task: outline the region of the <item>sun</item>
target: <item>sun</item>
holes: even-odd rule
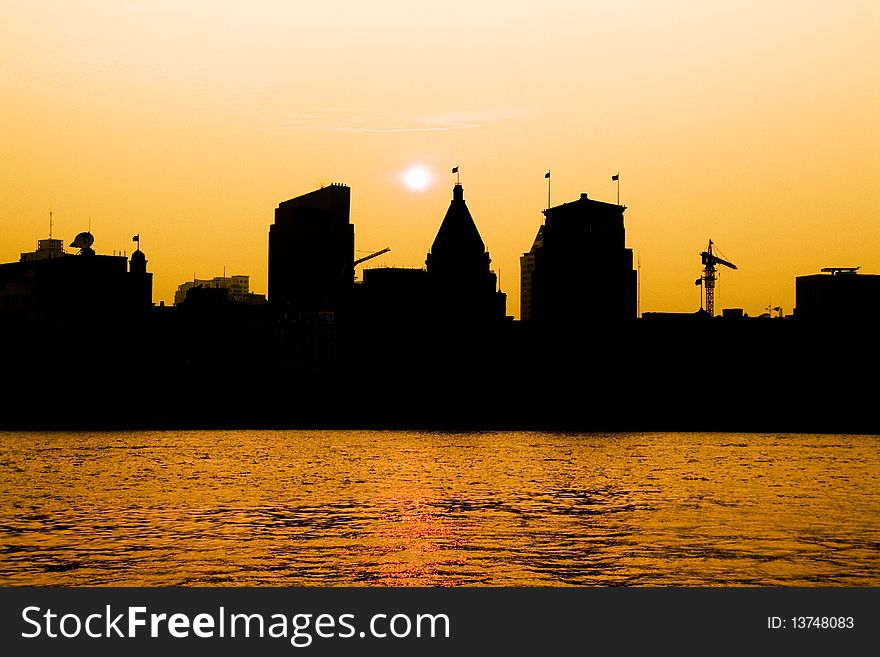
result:
[[[401,178],[405,186],[411,190],[416,191],[421,191],[425,189],[431,184],[433,177],[430,171],[423,166],[416,165],[409,168],[401,174]]]

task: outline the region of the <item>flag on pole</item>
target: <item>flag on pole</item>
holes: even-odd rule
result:
[[[700,278],[695,281],[695,285],[698,286],[702,285],[702,278]]]
[[[612,176],[612,181],[618,181],[619,179],[619,174],[616,174]]]
[[[548,171],[545,175],[544,177],[547,179],[549,179],[551,174],[550,175],[550,171]]]
[[[137,235],[135,235],[132,239],[132,241],[139,242],[139,234]]]
[[[453,168],[452,169],[452,173],[458,173],[459,169],[459,167],[457,166]]]

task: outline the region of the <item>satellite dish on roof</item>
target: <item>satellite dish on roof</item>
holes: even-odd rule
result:
[[[75,236],[73,241],[70,245],[70,247],[82,249],[89,249],[94,242],[94,236],[89,232],[82,232]]]

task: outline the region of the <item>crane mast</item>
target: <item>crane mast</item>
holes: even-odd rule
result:
[[[717,276],[716,265],[723,265],[732,269],[737,269],[736,265],[719,257],[713,250],[714,242],[710,239],[706,250],[700,253],[702,261],[704,266],[701,280],[705,299],[705,309],[709,317],[714,317],[714,292]]]

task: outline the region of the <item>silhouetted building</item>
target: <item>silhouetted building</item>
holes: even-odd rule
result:
[[[141,317],[152,304],[152,274],[146,271],[146,257],[138,249],[132,255],[130,272],[126,256],[97,255],[91,247],[93,239],[90,233],[81,233],[72,245],[81,249],[78,255],[65,253],[59,239],[40,240],[37,252],[23,253],[19,262],[0,265],[0,312],[5,322],[59,329]]]
[[[354,279],[354,228],[350,221],[350,187],[340,184],[334,184],[278,204],[275,213],[275,220],[269,231],[268,297],[271,304],[307,313],[334,313],[343,308],[348,301]]]
[[[409,323],[425,319],[428,315],[430,303],[428,292],[427,271],[417,268],[379,267],[363,270],[363,283],[357,285],[360,289],[358,314],[372,321]]]
[[[51,238],[39,240],[36,252],[25,252],[21,253],[20,261],[27,261],[49,259],[66,255],[63,245],[63,241],[59,239],[55,239]]]
[[[880,317],[880,275],[858,274],[857,267],[844,268],[832,267],[822,269],[823,273],[796,277],[796,293],[794,317],[800,320],[864,320],[877,321]]]
[[[739,320],[747,318],[742,308],[723,308],[722,311],[722,318],[729,320]]]
[[[539,229],[531,250],[521,256],[521,319],[548,322],[577,321],[604,321],[636,318],[637,288],[637,274],[633,267],[632,250],[625,247],[624,206],[595,201],[582,194],[578,200],[544,210],[545,222]]]
[[[221,296],[226,302],[251,304],[259,304],[267,302],[265,296],[249,292],[249,276],[245,275],[228,276],[215,277],[211,279],[196,279],[181,284],[175,293],[174,302],[176,306],[189,300],[193,290],[205,290],[209,289],[218,290],[225,290],[225,294],[215,295],[218,300]]]
[[[452,200],[439,229],[426,260],[429,287],[433,302],[444,319],[485,321],[504,318],[506,314],[506,295],[497,289],[497,276],[490,268],[490,257],[463,197],[463,187],[457,183],[454,187]]]

